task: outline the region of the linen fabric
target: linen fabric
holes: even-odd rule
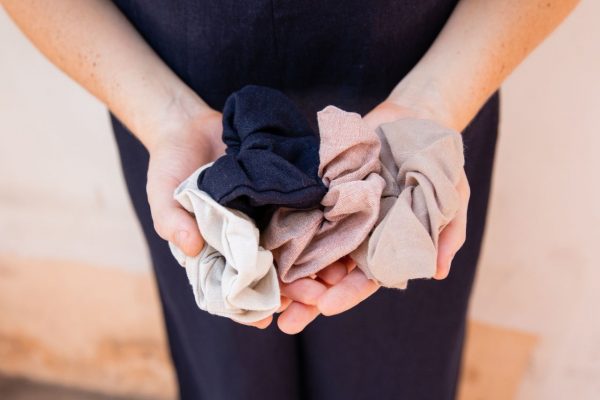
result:
[[[380,125],[377,130],[381,143],[382,174],[386,183],[382,196],[379,221],[369,238],[351,255],[368,277],[387,287],[396,288],[405,288],[409,279],[430,278],[435,274],[439,233],[455,216],[459,208],[459,195],[456,187],[460,179],[464,161],[462,138],[461,134],[441,126],[431,120],[407,118]]]
[[[263,246],[273,252],[280,278],[285,282],[290,282],[300,278],[310,276],[357,248],[370,232],[378,218],[380,198],[385,182],[378,174],[381,168],[379,160],[380,143],[376,134],[367,127],[359,114],[342,110],[334,106],[330,105],[317,113],[318,126],[321,139],[319,151],[320,162],[318,173],[329,190],[321,201],[320,207],[309,210],[296,210],[288,208],[280,208],[274,214],[261,239]]]
[[[174,193],[175,199],[188,211],[194,214],[201,233],[205,241],[205,245],[200,254],[194,257],[187,256],[170,241],[169,246],[176,259],[185,269],[198,307],[213,314],[230,318],[238,322],[247,323],[255,322],[273,314],[280,307],[280,294],[278,281],[271,253],[259,246],[259,232],[252,220],[239,211],[229,209],[216,202],[206,193],[198,189],[196,184],[199,174],[212,164],[207,164],[199,169],[181,184]]]
[[[319,139],[295,104],[280,91],[262,86],[248,85],[229,96],[224,106],[223,115],[223,142],[227,145],[226,154],[215,161],[212,167],[203,171],[198,177],[198,187],[222,205],[242,211],[255,220],[260,227],[266,224],[277,207],[308,208],[318,205],[326,190],[325,186],[317,174],[319,165]]]

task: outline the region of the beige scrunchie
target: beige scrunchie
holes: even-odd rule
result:
[[[379,215],[380,199],[385,182],[379,174],[381,166],[379,160],[380,142],[376,134],[367,127],[359,114],[345,111],[330,105],[317,113],[320,138],[319,154],[320,158],[319,175],[328,189],[319,209],[303,210],[281,208],[276,211],[261,238],[262,245],[273,252],[280,278],[285,282],[291,282],[300,278],[310,276],[354,250],[362,243],[372,229]]]
[[[439,233],[455,216],[459,208],[459,196],[456,187],[460,179],[464,161],[462,138],[460,133],[443,127],[430,120],[407,118],[380,125],[377,130],[381,143],[382,175],[386,182],[381,201],[380,219],[371,235],[351,256],[368,277],[387,287],[406,288],[408,280],[418,278],[430,278],[435,274]]]
[[[224,207],[215,201],[206,193],[197,188],[197,178],[201,171],[213,164],[207,164],[199,169],[182,183],[175,191],[174,198],[188,211],[194,214],[199,228],[206,243],[200,254],[194,257],[188,257],[170,241],[168,246],[179,263],[185,267],[187,276],[192,287],[198,307],[212,314],[223,316],[242,323],[252,323],[269,316],[280,307],[280,294],[277,276],[271,252],[259,246],[259,232],[252,220],[241,212]]]

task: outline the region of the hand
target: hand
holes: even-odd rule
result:
[[[207,110],[192,118],[173,116],[158,128],[151,146],[149,146],[150,159],[148,171],[147,194],[155,229],[161,238],[173,242],[188,256],[196,256],[205,244],[197,227],[195,219],[173,198],[173,193],[177,186],[199,167],[216,159],[223,150],[220,138],[222,130],[220,113],[213,110]]]
[[[286,304],[282,304],[281,314],[277,322],[280,329],[284,332],[290,334],[299,333],[321,313],[328,316],[338,314],[355,306],[377,291],[379,287],[374,281],[368,279],[361,270],[356,268],[356,263],[347,256],[326,267],[318,273],[316,279],[306,278],[287,284],[281,284],[282,292],[287,298]],[[413,115],[391,103],[383,102],[363,118],[373,130],[381,123],[391,121],[406,116]]]
[[[319,299],[332,285],[336,285],[348,275],[348,271],[356,266],[348,256],[333,263],[322,270],[314,278],[303,278],[288,284],[280,283],[282,295],[282,306],[279,311],[281,314],[278,319],[278,327],[284,332],[288,334],[295,334],[300,332],[311,322],[318,317],[321,311],[318,307]]]
[[[368,279],[360,270],[356,268],[356,264],[350,257],[346,256],[321,270],[314,279],[310,278],[304,278],[288,284],[281,284],[286,301],[282,303],[281,314],[277,321],[280,329],[284,332],[290,334],[295,334],[300,332],[320,314],[329,315],[337,314],[353,307],[367,298],[376,291],[379,287],[375,282]]]
[[[470,194],[470,189],[464,169],[457,187],[460,199],[460,208],[455,218],[444,228],[440,234],[438,245],[437,266],[436,273],[434,279],[444,279],[449,275],[451,263],[457,251],[461,248],[465,241],[466,237],[467,211]],[[437,118],[430,109],[404,106],[390,100],[386,100],[380,104],[363,118],[372,129],[376,129],[378,125],[399,119],[408,117],[430,119],[436,121],[442,125],[446,125],[442,119]]]
[[[192,117],[187,113],[176,110],[168,112],[162,122],[157,123],[156,131],[152,133],[153,140],[148,149],[150,153],[150,160],[148,172],[147,193],[155,229],[161,238],[174,243],[188,256],[195,256],[203,249],[204,242],[195,220],[173,197],[173,193],[177,186],[194,172],[200,166],[213,161],[224,152],[225,147],[221,140],[222,130],[222,114],[214,110],[205,108]],[[272,322],[272,316],[249,325],[259,328],[266,328]]]
[[[328,316],[341,313],[357,305],[368,298],[379,289],[379,285],[373,281],[368,279],[352,260],[347,257],[321,270],[311,284],[303,280],[282,286],[282,292],[288,297],[288,301],[282,307],[283,312],[278,320],[278,326],[282,331],[291,334],[300,332],[321,313]],[[434,279],[443,279],[448,276],[452,259],[465,241],[467,208],[470,192],[467,179],[463,169],[462,178],[457,187],[461,200],[461,205],[456,217],[444,229],[440,234],[437,259],[437,269]],[[363,118],[372,130],[383,123],[407,117],[435,119],[428,110],[417,110],[399,105],[386,99]]]

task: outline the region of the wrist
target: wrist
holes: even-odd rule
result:
[[[150,153],[160,146],[166,143],[177,143],[200,142],[206,135],[206,142],[209,143],[210,130],[204,129],[198,121],[203,121],[218,118],[220,122],[220,113],[210,107],[198,96],[186,87],[185,89],[172,92],[164,101],[155,113],[149,114],[147,118],[139,124],[136,134]]]
[[[456,130],[461,131],[463,127],[458,119],[442,89],[440,83],[433,79],[418,79],[411,74],[409,74],[394,88],[386,100],[396,105],[405,109],[411,110],[415,117],[434,120],[442,125]]]

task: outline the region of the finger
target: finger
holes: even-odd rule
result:
[[[280,296],[281,300],[281,304],[277,311],[275,312],[280,313],[281,313],[286,310],[288,306],[292,303],[292,299],[289,298],[284,296]]]
[[[147,188],[148,199],[155,229],[160,237],[175,244],[180,249],[188,256],[195,256],[200,253],[204,245],[204,241],[200,233],[194,217],[184,209],[181,206],[177,201],[173,199],[173,192],[179,183],[164,174],[157,174],[149,173]]]
[[[281,294],[297,302],[300,302],[309,305],[316,305],[318,298],[328,289],[325,285],[311,278],[302,278],[288,284],[282,283],[281,286]]]
[[[353,258],[349,256],[346,256],[341,259],[343,261],[346,266],[348,272],[350,272],[357,267],[357,263],[356,262]]]
[[[321,296],[317,305],[320,312],[324,315],[329,316],[341,313],[353,307],[363,301],[371,295],[376,292],[379,287],[375,282],[367,278],[360,269],[353,269],[342,281],[328,289],[326,293]]]
[[[346,264],[343,260],[338,260],[317,273],[317,276],[326,284],[331,286],[336,284],[342,280],[346,276],[348,272]]]
[[[271,323],[274,317],[270,316],[266,318],[256,322],[250,323],[240,323],[243,325],[254,327],[260,329],[266,329]]]
[[[445,279],[448,275],[450,271],[452,261],[455,255],[465,242],[466,238],[467,216],[468,205],[470,194],[470,189],[466,177],[463,171],[463,177],[457,187],[459,193],[461,205],[454,219],[444,228],[440,234],[438,241],[437,269],[433,279]]]
[[[319,315],[319,311],[316,307],[296,302],[292,302],[288,307],[278,318],[277,323],[280,330],[287,334],[296,334],[300,332]]]

